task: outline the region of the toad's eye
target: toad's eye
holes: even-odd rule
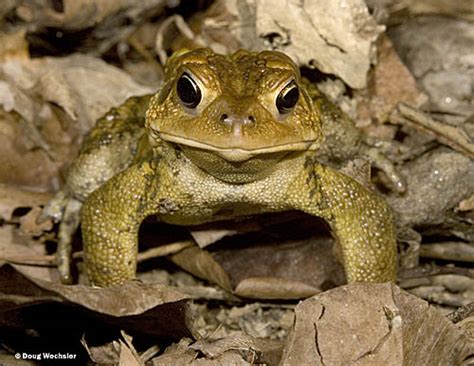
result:
[[[183,105],[189,108],[196,108],[200,102],[202,98],[201,91],[197,83],[189,74],[185,72],[179,78],[177,82],[176,89],[178,95]]]
[[[299,97],[299,89],[294,80],[293,80],[285,86],[281,91],[278,96],[276,100],[276,106],[280,114],[285,114],[291,111],[295,106],[298,101]]]

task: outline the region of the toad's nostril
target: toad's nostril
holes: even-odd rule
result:
[[[248,117],[248,121],[252,123],[255,123],[256,120],[254,116],[253,115],[249,115]]]
[[[222,114],[220,118],[222,120],[220,121],[225,121],[228,117],[228,115],[226,114]]]

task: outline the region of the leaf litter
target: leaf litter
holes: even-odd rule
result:
[[[252,364],[400,364],[469,364],[473,358],[473,283],[472,274],[474,172],[473,159],[472,57],[469,42],[474,31],[472,11],[463,3],[412,1],[347,1],[347,6],[320,1],[288,4],[284,11],[272,2],[239,0],[199,2],[192,6],[178,1],[10,1],[0,11],[0,330],[0,362],[13,361],[14,352],[75,352],[80,360],[114,364],[199,364],[203,365]],[[243,47],[252,50],[275,49],[288,53],[302,68],[303,74],[355,121],[366,143],[391,160],[406,182],[406,193],[394,192],[384,172],[353,161],[348,166],[359,171],[360,179],[381,192],[396,212],[401,258],[398,285],[344,284],[344,276],[331,235],[322,223],[295,214],[271,215],[185,229],[147,221],[141,230],[138,280],[110,289],[60,285],[54,265],[57,224],[35,222],[41,208],[62,183],[64,175],[83,138],[97,118],[132,95],[143,95],[158,89],[162,74],[162,64],[174,49],[207,46],[223,54]],[[81,283],[81,240],[77,234],[73,255]]]

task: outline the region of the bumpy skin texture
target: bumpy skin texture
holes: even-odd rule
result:
[[[135,277],[138,227],[146,216],[155,215],[163,222],[190,225],[247,215],[296,209],[326,219],[342,249],[342,258],[348,282],[364,281],[379,282],[395,280],[397,262],[395,233],[390,210],[383,200],[352,179],[316,161],[322,138],[321,119],[321,105],[311,100],[302,83],[297,68],[289,58],[278,52],[251,53],[242,50],[230,56],[220,56],[205,48],[190,52],[173,55],[167,65],[164,85],[151,100],[146,114],[145,135],[136,132],[132,157],[115,163],[113,178],[108,169],[107,182],[87,196],[81,213],[86,271],[92,284],[103,286],[116,285]],[[190,75],[201,90],[200,104],[192,108],[184,106],[177,92],[177,82],[184,72]],[[116,139],[105,145],[98,144],[109,131],[96,126],[85,144],[92,149],[84,149],[78,159],[85,161],[92,159],[97,151],[116,148]],[[297,104],[283,114],[275,107],[277,96],[293,81],[298,86],[300,94]],[[135,129],[133,101],[119,109],[120,118],[110,119],[118,124],[114,131],[130,131],[125,122],[134,117]],[[82,174],[81,188],[103,183],[97,169],[90,175],[80,165],[76,170]]]

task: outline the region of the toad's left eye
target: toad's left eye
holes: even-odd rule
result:
[[[281,91],[278,96],[276,100],[276,106],[280,114],[285,114],[289,112],[294,108],[298,101],[299,97],[299,89],[294,80],[293,80],[285,86]]]

